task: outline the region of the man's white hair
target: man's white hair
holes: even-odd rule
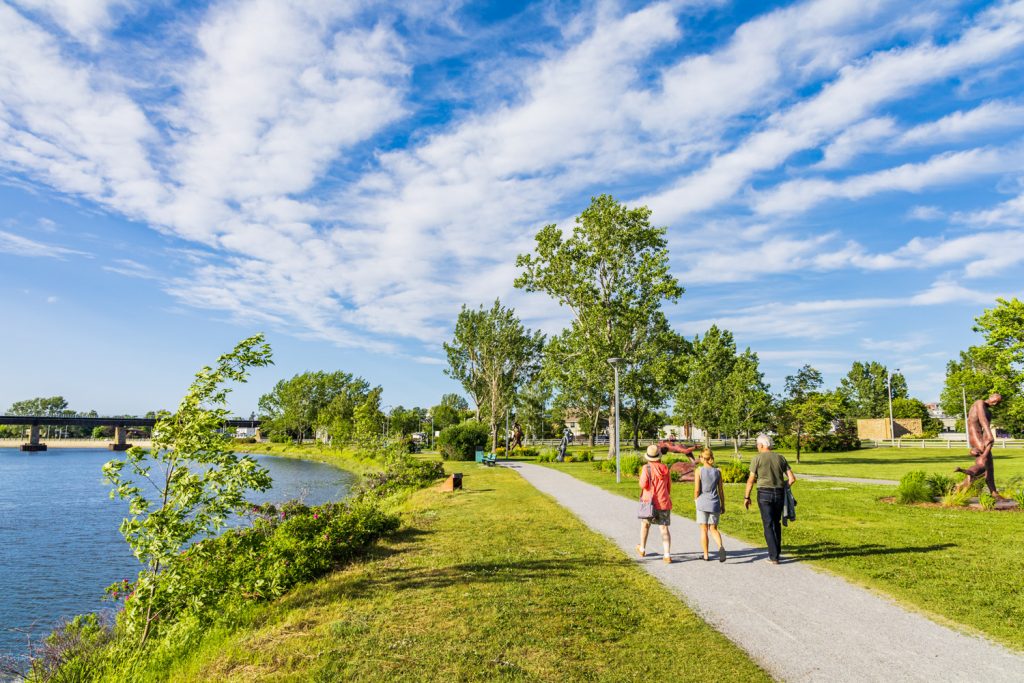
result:
[[[770,435],[764,434],[758,434],[756,441],[757,446],[763,446],[768,449],[771,449],[773,445],[773,441]]]

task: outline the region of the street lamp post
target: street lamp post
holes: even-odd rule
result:
[[[970,433],[967,426],[968,424],[968,410],[967,406],[965,385],[961,384],[962,391],[962,395],[964,419],[964,427],[968,450],[972,449],[972,445],[970,439]]]
[[[615,357],[607,360],[613,366],[614,374],[614,425],[612,438],[614,439],[614,447],[616,463],[616,483],[621,483],[621,477],[620,447],[619,432],[620,427],[619,420],[619,364],[623,362],[622,358]]]
[[[890,436],[892,441],[895,442],[895,432],[892,402],[892,396],[891,381],[893,373],[889,371],[887,378],[888,401],[890,421]],[[896,368],[896,372],[899,372],[899,368]]]

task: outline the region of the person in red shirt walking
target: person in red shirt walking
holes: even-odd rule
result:
[[[656,444],[648,447],[645,457],[646,462],[641,470],[639,483],[641,490],[641,501],[653,502],[653,517],[641,520],[640,543],[635,547],[639,557],[645,557],[648,533],[652,523],[660,526],[664,549],[663,562],[671,564],[671,541],[669,529],[672,504],[670,495],[671,489],[671,479],[668,467],[661,462],[661,450]]]

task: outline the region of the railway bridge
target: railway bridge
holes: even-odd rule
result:
[[[128,429],[134,427],[154,427],[159,420],[154,418],[116,417],[20,416],[0,415],[0,425],[28,426],[29,440],[20,447],[22,451],[46,451],[48,446],[40,440],[40,426],[73,426],[89,428],[102,427],[114,427],[114,441],[108,444],[109,450],[120,451],[126,450],[132,446],[128,441]],[[260,419],[225,419],[224,428],[246,427],[258,429],[260,425]]]

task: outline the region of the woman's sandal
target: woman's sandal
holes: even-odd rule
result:
[[[644,548],[643,550],[639,544],[635,545],[635,550],[639,558],[644,558],[646,553]]]
[[[664,556],[662,561],[666,564],[668,564],[672,563],[672,559],[671,556]]]

